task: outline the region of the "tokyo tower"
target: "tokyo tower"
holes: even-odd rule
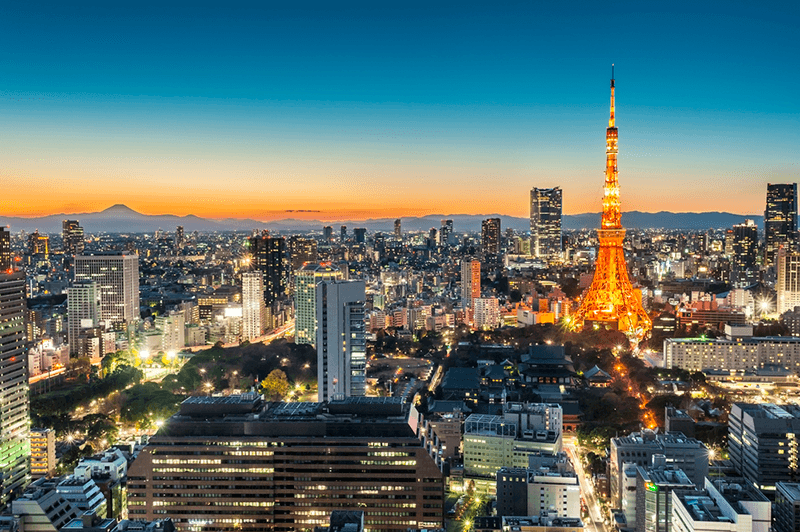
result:
[[[641,341],[652,328],[652,323],[642,306],[639,293],[634,291],[629,278],[623,247],[625,231],[621,224],[621,213],[617,163],[618,145],[618,131],[615,125],[615,88],[612,64],[610,115],[606,136],[606,153],[607,157],[601,226],[598,232],[599,246],[592,283],[573,319],[572,325],[577,331],[586,326],[610,326],[624,333],[635,343]]]

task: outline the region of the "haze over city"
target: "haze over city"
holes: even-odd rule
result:
[[[5,184],[0,209],[7,216],[94,212],[120,202],[142,213],[265,219],[300,218],[328,220],[458,213],[527,216],[529,187],[562,186],[565,214],[599,212],[610,65],[616,63],[622,211],[727,211],[742,214],[763,213],[765,183],[798,181],[798,123],[796,45],[797,6],[723,2],[641,4],[637,2],[550,4],[515,2],[492,8],[476,3],[310,3],[286,5],[138,4],[135,8],[114,3],[54,4],[40,10],[25,4],[0,6],[0,17],[8,23],[0,35],[3,71],[0,87],[0,176]]]

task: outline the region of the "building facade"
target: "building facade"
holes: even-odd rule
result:
[[[263,296],[266,305],[271,305],[274,301],[283,297],[286,291],[285,280],[287,273],[285,251],[285,239],[281,237],[272,237],[267,234],[251,237],[249,243],[252,267],[262,272],[264,289]]]
[[[765,244],[765,263],[769,265],[774,264],[776,253],[782,245],[792,250],[797,241],[797,214],[798,210],[797,197],[797,184],[774,184],[770,183],[767,185],[766,206],[764,216]]]
[[[84,230],[80,225],[78,220],[63,220],[62,225],[62,247],[65,255],[81,255],[84,251]]]
[[[137,323],[140,317],[139,308],[139,270],[138,255],[125,252],[97,252],[92,254],[76,255],[75,262],[74,276],[75,281],[94,281],[100,289],[101,309],[101,319],[106,322],[108,326],[118,328],[125,324]]]
[[[558,187],[548,189],[532,188],[530,195],[530,231],[531,237],[530,254],[538,258],[557,258],[561,256],[562,250],[562,190]]]
[[[481,248],[483,253],[487,255],[496,255],[500,253],[501,243],[501,222],[500,218],[490,218],[482,221],[481,242]]]
[[[338,268],[329,263],[306,263],[295,275],[295,292],[294,296],[295,308],[295,343],[315,345],[317,332],[316,298],[317,296],[316,287],[319,282],[330,280],[338,280],[342,279],[342,274]]]
[[[320,282],[316,287],[317,315],[317,336],[316,343],[318,358],[318,397],[320,402],[354,396],[364,396],[366,389],[365,287],[364,281],[346,281],[333,280]]]
[[[480,261],[476,260],[464,259],[461,263],[461,304],[463,308],[472,307],[474,303],[474,299],[480,297],[481,283],[481,272],[480,274],[481,265]]]
[[[262,335],[264,328],[264,316],[266,312],[264,297],[264,291],[263,274],[260,270],[242,272],[242,340],[250,340]]]

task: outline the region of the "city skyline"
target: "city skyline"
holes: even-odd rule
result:
[[[273,219],[296,217],[328,220],[455,213],[527,216],[529,189],[559,186],[564,190],[564,214],[596,212],[601,197],[602,127],[607,104],[606,85],[612,62],[617,64],[619,125],[623,128],[620,180],[626,191],[622,211],[727,211],[745,215],[761,212],[767,183],[798,182],[797,71],[783,67],[791,62],[791,33],[796,7],[752,9],[730,4],[642,7],[623,3],[610,8],[588,4],[571,9],[513,4],[501,10],[471,4],[397,7],[361,5],[252,8],[236,6],[223,13],[209,6],[158,9],[147,5],[133,14],[120,7],[54,6],[45,17],[21,7],[5,7],[5,18],[16,22],[0,39],[8,54],[6,83],[0,87],[0,141],[5,147],[1,175],[7,187],[0,208],[8,217],[95,212],[118,202],[144,213]],[[598,46],[613,35],[614,46]]]

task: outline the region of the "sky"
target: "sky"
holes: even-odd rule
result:
[[[120,202],[142,213],[262,219],[307,218],[327,220],[443,214],[497,214],[528,216],[530,188],[561,186],[564,214],[601,211],[611,63],[615,63],[619,138],[619,174],[623,210],[690,212],[725,211],[743,214],[763,213],[767,183],[800,181],[800,8],[797,2],[693,2],[345,2],[76,2],[3,2],[0,11],[0,213],[9,216],[94,212]]]

